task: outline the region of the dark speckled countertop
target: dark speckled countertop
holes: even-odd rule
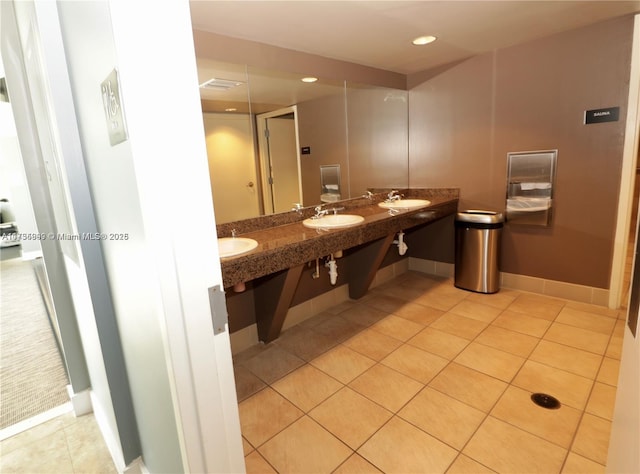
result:
[[[295,211],[218,225],[218,238],[231,236],[232,229],[236,229],[236,236],[255,239],[258,243],[258,247],[250,252],[236,256],[221,259],[223,282],[225,288],[298,265],[332,253],[382,238],[390,234],[439,219],[457,212],[459,188],[434,188],[430,189],[399,189],[404,198],[423,198],[432,202],[429,206],[412,210],[402,211],[393,215],[377,204],[385,199],[389,190],[371,189],[375,193],[371,199],[359,198],[324,204],[323,209],[344,208],[341,213],[362,215],[366,219],[360,224],[350,227],[326,230],[308,228],[301,224],[303,220],[315,214],[314,207],[303,208],[301,214]]]

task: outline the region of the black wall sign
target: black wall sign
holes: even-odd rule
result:
[[[306,147],[301,147],[301,153],[302,155],[306,155],[311,154],[310,146],[304,146]]]
[[[599,123],[606,122],[614,122],[619,120],[619,107],[611,107],[607,108],[589,110],[585,111],[585,124]]]

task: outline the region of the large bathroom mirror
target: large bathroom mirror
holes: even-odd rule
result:
[[[408,187],[408,95],[406,91],[321,79],[311,83],[302,81],[299,75],[207,60],[198,60],[199,82],[208,84],[201,91],[208,157],[217,224],[290,210],[297,203],[307,206],[363,195],[370,187]]]

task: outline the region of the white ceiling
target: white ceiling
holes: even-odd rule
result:
[[[559,0],[539,1],[366,1],[326,1],[303,0],[294,1],[190,0],[192,23],[194,28],[232,37],[249,40],[405,74],[410,74],[492,50],[505,47],[615,17],[640,11],[640,1],[563,1]],[[430,45],[419,47],[411,44],[411,39],[423,35],[435,35],[439,39]]]

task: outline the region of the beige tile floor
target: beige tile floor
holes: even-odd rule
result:
[[[376,289],[359,302],[346,302],[285,332],[275,343],[252,348],[234,357],[247,471],[292,473],[425,472],[473,473],[490,472],[604,472],[623,333],[623,313],[593,306],[504,289],[492,296],[457,290],[450,281],[410,272]],[[76,418],[69,413],[0,442],[0,473],[116,473],[92,414]],[[549,392],[563,403],[559,410],[543,410],[529,400],[533,391]]]
[[[90,473],[96,474],[101,473],[109,474],[117,472],[92,413],[77,418],[69,412],[0,442],[0,472],[4,474],[13,473],[43,473],[67,474]]]
[[[478,294],[454,288],[452,281],[409,272],[371,291],[363,300],[345,302],[284,332],[274,343],[252,347],[234,357],[245,457],[248,472],[314,473],[327,472],[477,473],[486,472],[520,473],[531,472],[601,473],[605,468],[624,324],[623,313],[595,306],[504,289],[493,295]],[[532,392],[543,392],[560,399],[561,407],[552,411],[535,405],[530,398]]]

